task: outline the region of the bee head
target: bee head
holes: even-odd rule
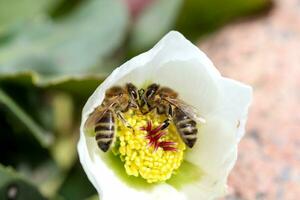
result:
[[[136,86],[131,83],[127,83],[126,86],[127,91],[130,97],[130,102],[131,106],[136,108],[140,107],[138,105],[138,98],[139,98],[138,94],[138,90],[137,90]]]
[[[139,94],[141,103],[141,108],[143,108],[146,104],[148,107],[148,109],[150,109],[155,101],[156,101],[157,92],[159,88],[159,85],[154,83],[150,85],[149,85],[146,90],[142,89],[139,90]]]

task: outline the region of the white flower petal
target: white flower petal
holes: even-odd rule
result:
[[[219,196],[223,195],[225,190],[227,177],[236,160],[237,150],[237,145],[239,141],[244,134],[248,108],[251,101],[252,91],[250,87],[235,81],[222,77],[220,80],[220,86],[221,100],[214,111],[205,116],[206,121],[207,122],[200,127],[198,139],[196,144],[193,148],[193,150],[186,154],[186,159],[192,163],[199,166],[207,176],[205,177],[213,183],[224,183],[222,184],[214,184],[215,188],[214,195]],[[219,191],[218,195],[216,191]]]
[[[245,120],[251,93],[249,88],[236,82],[221,77],[219,73],[203,52],[183,37],[180,33],[172,31],[165,36],[161,41],[150,50],[130,60],[117,69],[100,85],[89,99],[84,108],[82,113],[81,136],[78,146],[78,150],[81,162],[90,180],[96,188],[101,196],[101,200],[109,200],[123,198],[127,197],[131,199],[172,199],[177,200],[192,199],[209,199],[223,194],[228,174],[236,159],[236,145],[241,136],[244,129]],[[94,139],[86,136],[83,130],[83,125],[89,114],[103,101],[105,90],[114,85],[122,85],[128,82],[131,82],[139,87],[152,82],[158,83],[164,86],[169,86],[178,92],[183,100],[197,108],[208,122],[200,127],[199,137],[195,147],[186,154],[186,159],[198,166],[204,171],[204,175],[198,183],[185,186],[182,190],[178,191],[170,185],[166,184],[161,184],[156,186],[151,190],[143,190],[131,187],[121,180],[105,160],[106,154],[101,152],[98,148]],[[236,126],[239,119],[241,123],[238,135]]]
[[[248,108],[251,102],[252,98],[252,88],[248,86],[238,82],[231,79],[226,78],[222,77],[221,82],[222,89],[220,90],[224,91],[224,93],[223,97],[224,101],[222,108],[221,106],[222,114],[226,120],[231,120],[236,124],[236,120],[240,120],[237,122],[238,124],[237,138],[238,142],[244,134],[246,121],[247,120]]]
[[[80,161],[89,179],[97,190],[99,194],[101,200],[125,199],[130,197],[130,199],[135,200],[141,200],[139,199],[150,200],[157,199],[162,200],[171,197],[176,200],[185,200],[185,197],[168,184],[162,184],[157,186],[153,189],[139,189],[131,187],[124,182],[118,177],[109,164],[103,161],[106,155],[99,151],[94,138],[89,138],[81,137],[78,146],[78,150],[80,157]]]
[[[97,88],[84,107],[83,113],[90,113],[94,108],[100,104],[104,97],[103,95],[106,89],[113,85],[117,84],[121,85],[128,82],[131,82],[138,86],[142,86],[148,82],[155,82],[176,89],[176,90],[184,100],[197,107],[201,108],[201,112],[204,114],[208,112],[211,112],[219,98],[218,95],[218,78],[221,77],[219,73],[204,53],[183,37],[179,32],[171,31],[157,44],[152,49],[147,52],[135,57],[124,64],[120,67],[114,70],[112,74]]]

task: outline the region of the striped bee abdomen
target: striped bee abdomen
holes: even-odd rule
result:
[[[197,127],[197,123],[183,112],[183,111],[177,108],[174,109],[174,113],[173,120],[175,125],[182,139],[187,146],[191,148],[193,147],[197,139],[197,131],[198,133]]]
[[[114,120],[114,116],[112,112],[113,111],[108,110],[102,117],[101,119],[100,119],[96,122],[94,130],[96,135],[95,138],[100,149],[105,152],[109,149],[110,145],[111,145],[114,138],[115,133]]]

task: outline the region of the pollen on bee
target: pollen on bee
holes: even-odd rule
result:
[[[144,115],[137,111],[129,110],[124,116],[134,130],[134,135],[132,129],[126,127],[122,122],[118,120],[117,125],[118,125],[117,132],[118,138],[120,142],[118,149],[121,159],[124,163],[124,167],[127,174],[138,177],[139,176],[145,179],[148,183],[163,182],[170,178],[180,166],[183,160],[184,151],[186,147],[177,132],[175,127],[171,125],[166,129],[162,131],[152,131],[156,128],[167,118],[162,115],[158,115],[154,112]]]

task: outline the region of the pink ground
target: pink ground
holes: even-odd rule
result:
[[[274,8],[268,15],[231,24],[207,38],[199,42],[199,47],[208,54],[223,75],[242,81],[253,86],[254,90],[254,100],[250,111],[246,135],[240,144],[238,162],[229,178],[230,194],[224,199],[231,200],[300,200],[300,0],[277,0]]]

